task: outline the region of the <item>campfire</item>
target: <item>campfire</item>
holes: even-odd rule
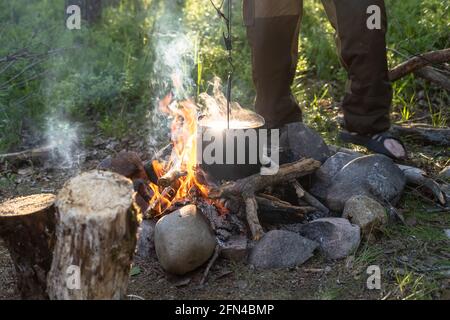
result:
[[[199,182],[199,169],[196,164],[197,150],[197,108],[195,104],[190,101],[183,101],[179,103],[176,101],[172,101],[173,96],[169,93],[159,104],[160,110],[173,118],[171,126],[172,147],[172,151],[169,158],[164,163],[161,159],[152,161],[151,165],[157,179],[157,183],[151,181],[149,185],[153,193],[147,211],[150,215],[158,217],[163,214],[178,203],[194,202],[196,198],[200,197],[205,200],[209,200],[209,189],[205,182]],[[220,208],[225,211],[218,201],[210,201]]]
[[[201,127],[222,131],[229,129],[234,130],[243,130],[255,127],[263,123],[255,114],[242,108],[239,104],[233,102],[231,118],[227,124],[226,105],[226,100],[221,90],[220,80],[216,77],[213,86],[214,97],[203,92],[201,99],[204,105],[203,109],[207,110],[206,115],[199,116],[200,107],[190,100],[177,101],[171,92],[159,101],[159,111],[172,119],[170,127],[171,143],[168,148],[172,151],[166,159],[156,156],[148,167],[154,173],[155,181],[150,181],[151,197],[148,207],[145,211],[145,216],[159,217],[174,210],[178,207],[190,203],[204,202],[213,206],[221,214],[225,214],[229,211],[220,199],[214,199],[210,194],[211,190],[216,187],[219,182],[205,172],[198,163],[200,149],[198,145],[198,130],[202,130]]]
[[[171,118],[171,143],[160,150],[145,164],[134,151],[123,151],[102,161],[96,170],[86,172],[67,181],[57,195],[38,195],[13,199],[0,205],[0,236],[4,239],[16,267],[19,289],[23,298],[44,299],[107,299],[124,297],[135,250],[138,256],[145,259],[156,256],[162,267],[169,273],[184,275],[206,264],[201,282],[205,282],[212,266],[218,257],[248,262],[258,268],[284,268],[300,265],[313,256],[317,248],[326,259],[341,259],[356,251],[362,238],[369,240],[376,235],[379,228],[390,221],[403,221],[402,215],[394,207],[406,184],[420,186],[426,196],[432,197],[444,207],[448,200],[443,187],[416,168],[396,164],[386,157],[379,155],[365,156],[351,150],[326,145],[321,136],[302,123],[288,124],[279,140],[289,147],[290,157],[269,176],[261,173],[241,174],[239,178],[217,179],[198,164],[198,129],[209,126],[220,131],[260,127],[261,122],[234,102],[230,126],[225,121],[224,98],[219,87],[215,85],[213,96],[202,94],[202,103],[209,111],[209,117],[199,117],[199,105],[190,100],[177,101],[171,93],[159,101],[159,110]],[[67,273],[79,275],[81,290],[71,291],[66,285]],[[218,168],[239,168],[239,164],[217,164]]]

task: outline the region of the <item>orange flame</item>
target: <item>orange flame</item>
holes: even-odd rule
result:
[[[173,147],[170,159],[164,164],[158,161],[152,161],[153,169],[158,179],[162,177],[173,170],[184,173],[175,182],[172,186],[162,188],[156,184],[150,183],[150,187],[154,194],[150,202],[150,208],[156,216],[163,215],[168,208],[177,201],[190,200],[194,197],[201,197],[211,204],[216,205],[220,212],[226,212],[226,210],[219,202],[213,201],[208,199],[209,188],[198,181],[196,168],[197,164],[197,108],[195,104],[188,100],[180,102],[171,100],[173,95],[169,94],[159,102],[159,110],[170,115],[173,119],[170,126],[171,130],[171,138]]]

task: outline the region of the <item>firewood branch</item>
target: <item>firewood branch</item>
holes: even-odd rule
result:
[[[450,48],[441,50],[429,52],[415,56],[395,67],[389,72],[390,81],[395,81],[405,76],[422,68],[433,64],[437,64],[444,63],[450,61]]]
[[[305,201],[309,204],[314,207],[318,210],[327,214],[329,213],[329,209],[313,196],[302,188],[302,187],[298,181],[294,179],[294,180],[291,181],[291,184],[294,188],[299,199],[301,199]]]
[[[300,222],[304,220],[306,214],[317,211],[317,209],[313,207],[309,206],[295,206],[287,202],[281,200],[275,197],[263,194],[259,194],[256,198],[258,205],[258,217],[263,221],[269,223],[284,223],[282,224],[296,223]]]
[[[171,186],[178,181],[178,179],[187,175],[187,172],[176,169],[173,169],[168,172],[160,178],[158,180],[158,185],[164,188],[167,187]]]
[[[232,182],[229,182],[215,189],[211,190],[210,195],[211,198],[224,198],[236,196],[242,197],[246,206],[246,210],[247,220],[254,239],[256,240],[260,239],[263,234],[263,230],[259,222],[257,213],[258,207],[257,201],[255,196],[256,192],[261,191],[267,187],[278,185],[284,182],[299,178],[310,174],[317,170],[320,167],[321,163],[313,159],[303,159],[293,163],[282,165],[275,175],[265,176],[258,174]]]
[[[270,186],[274,186],[295,179],[308,175],[314,172],[319,168],[321,164],[319,161],[312,159],[302,159],[296,162],[287,164],[281,166],[275,175],[265,176],[258,174],[232,182],[228,182],[217,188],[211,190],[210,195],[211,197],[216,198],[226,197],[229,195],[236,195],[246,197],[251,197],[257,192],[262,190]]]
[[[263,228],[261,227],[257,213],[258,207],[258,205],[255,197],[248,197],[243,200],[245,200],[246,210],[246,217],[254,240],[259,240],[264,234]]]

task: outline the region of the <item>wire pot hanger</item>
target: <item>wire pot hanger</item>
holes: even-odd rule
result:
[[[226,27],[226,32],[223,32],[223,35],[225,47],[228,53],[228,62],[229,66],[227,82],[227,89],[226,93],[227,105],[227,129],[231,128],[230,127],[230,119],[231,107],[230,109],[232,94],[232,84],[234,68],[233,62],[232,51],[233,47],[232,46],[232,0],[223,0],[219,7],[215,4],[213,0],[210,0],[211,4],[217,12],[219,16],[224,20]],[[227,1],[227,14],[225,14],[222,9]]]

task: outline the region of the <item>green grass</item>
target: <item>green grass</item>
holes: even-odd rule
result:
[[[319,300],[339,300],[342,296],[343,292],[343,288],[337,287],[330,287],[332,288],[327,288],[322,290],[318,293],[316,298]]]
[[[12,188],[15,185],[16,181],[16,175],[11,173],[8,173],[8,174],[0,176],[0,189],[5,190]]]
[[[396,293],[398,298],[402,300],[429,300],[434,298],[432,294],[439,290],[438,284],[434,281],[427,280],[425,276],[416,274],[410,270],[405,273],[396,273],[395,275]]]
[[[407,193],[402,200],[401,206],[403,206],[405,219],[413,219],[416,221],[415,225],[408,225],[398,224],[392,225],[384,229],[385,235],[391,238],[409,238],[425,242],[442,243],[450,246],[450,240],[445,235],[443,230],[450,228],[450,216],[442,213],[430,213],[426,211],[429,206],[416,197],[414,193]]]
[[[354,266],[358,267],[359,266],[366,268],[371,265],[373,264],[382,256],[383,252],[382,248],[366,242],[362,246],[358,251],[355,258],[354,262]]]

